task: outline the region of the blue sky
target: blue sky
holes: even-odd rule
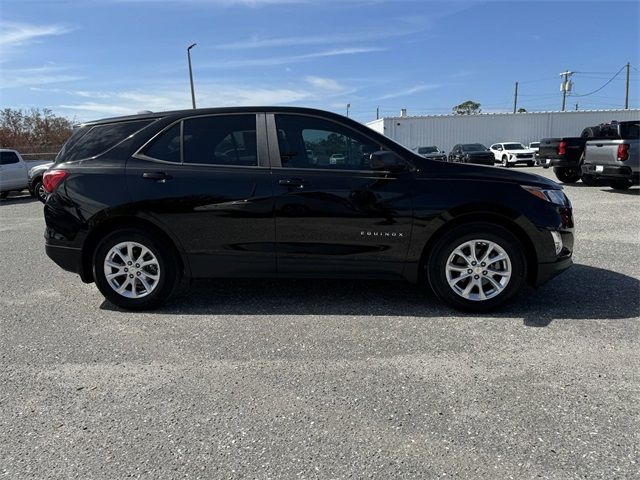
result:
[[[554,110],[560,108],[559,72],[568,69],[578,72],[574,77],[574,94],[586,94],[600,87],[628,61],[632,63],[631,107],[640,108],[639,2],[589,1],[507,1],[297,0],[49,0],[2,0],[0,18],[1,107],[21,108],[46,107],[59,114],[82,120],[132,113],[145,109],[156,111],[191,107],[185,48],[192,42],[199,43],[192,51],[198,106],[273,104],[313,106],[344,113],[346,103],[351,103],[351,115],[362,122],[373,119],[378,105],[382,115],[395,115],[405,106],[411,114],[448,113],[454,105],[470,98],[481,103],[484,111],[508,111],[512,108],[514,81],[520,81],[520,105],[528,110]],[[624,72],[599,92],[585,97],[570,96],[569,108],[594,109],[624,106]]]

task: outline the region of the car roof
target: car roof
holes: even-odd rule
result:
[[[17,150],[13,149],[0,148],[0,152],[11,152],[18,153]]]
[[[358,123],[353,120],[335,113],[318,109],[304,107],[282,106],[237,106],[235,107],[225,107],[203,108],[178,110],[157,112],[146,112],[134,115],[105,118],[93,121],[83,122],[79,125],[95,125],[99,124],[119,122],[170,117],[174,117],[178,118],[182,117],[217,114],[256,113],[274,112],[279,113],[295,113],[300,114],[319,115],[325,117],[331,117],[343,121],[348,121]]]

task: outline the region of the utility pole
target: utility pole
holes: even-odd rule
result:
[[[575,73],[570,71],[566,71],[559,74],[562,78],[561,89],[562,95],[563,93],[562,100],[562,104],[561,111],[565,111],[567,93],[571,90],[571,86],[570,77]]]
[[[575,111],[578,111],[579,107],[579,105],[576,101],[575,106]]]
[[[350,103],[347,103],[346,108],[346,116],[349,117],[349,112],[351,105]]]
[[[190,83],[192,102],[192,106],[194,110],[196,107],[193,78],[192,72],[191,55],[190,53],[191,49],[197,45],[198,44],[194,43],[187,48],[188,62],[189,71]]]
[[[518,83],[516,80],[515,84],[514,103],[513,109],[513,113],[516,113],[517,109],[518,90]]]
[[[376,119],[379,119],[379,106],[377,106],[376,111]]]
[[[626,78],[625,99],[625,104],[624,108],[627,109],[629,108],[629,91],[630,71],[630,64],[629,61],[626,65]]]

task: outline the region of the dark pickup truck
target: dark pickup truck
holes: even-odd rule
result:
[[[617,139],[622,138],[621,133],[627,122],[613,122],[585,128],[579,137],[545,138],[541,140],[538,154],[540,159],[549,159],[555,174],[562,183],[574,183],[581,179],[586,185],[594,185],[598,183],[594,176],[582,172],[582,165],[584,161],[585,146],[587,141],[599,139]]]

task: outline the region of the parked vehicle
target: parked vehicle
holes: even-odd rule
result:
[[[477,143],[472,144],[459,144],[454,146],[449,154],[449,162],[472,163],[484,165],[494,165],[494,156],[484,145]]]
[[[46,199],[47,194],[42,183],[42,178],[44,173],[54,162],[48,162],[41,164],[37,165],[30,168],[28,172],[28,188],[32,196],[37,199],[44,203]]]
[[[583,183],[591,185],[597,183],[592,175],[582,173],[582,165],[584,161],[584,150],[586,142],[591,139],[613,139],[620,138],[618,130],[619,122],[613,122],[610,124],[602,124],[595,126],[585,128],[579,137],[545,138],[540,141],[539,154],[541,158],[549,159],[557,178],[564,183],[574,183],[581,179]]]
[[[342,154],[332,154],[329,159],[329,164],[332,165],[344,165],[346,160],[344,155]]]
[[[503,143],[498,143],[491,145],[490,150],[494,156],[495,161],[505,167],[515,166],[520,163],[523,163],[529,166],[533,166],[535,163],[534,155],[535,151],[517,142],[507,142]]]
[[[447,156],[445,152],[441,150],[436,146],[426,146],[422,147],[416,147],[415,152],[425,158],[442,161],[447,161]]]
[[[540,142],[530,142],[528,146],[528,148],[532,150],[536,153],[538,153],[540,144]]]
[[[0,149],[0,198],[4,199],[13,191],[21,191],[28,188],[29,183],[28,176],[29,167],[47,163],[43,161],[26,163],[18,152],[12,149]]]
[[[616,139],[591,140],[586,143],[584,161],[582,168],[583,175],[591,176],[598,180],[605,180],[613,189],[626,189],[640,182],[640,121],[618,122],[615,127],[620,138]]]
[[[540,285],[572,265],[573,225],[571,204],[558,184],[539,176],[475,165],[462,165],[426,159],[350,118],[313,109],[286,107],[241,107],[177,111],[132,116],[86,123],[76,130],[42,180],[49,194],[44,207],[46,254],[64,269],[78,273],[84,282],[95,282],[105,297],[122,308],[137,310],[159,307],[172,293],[183,278],[222,277],[298,277],[403,279],[429,285],[440,299],[459,309],[480,312],[498,307],[518,292],[524,283]],[[311,164],[306,149],[324,159],[329,152],[341,152],[345,165]]]

